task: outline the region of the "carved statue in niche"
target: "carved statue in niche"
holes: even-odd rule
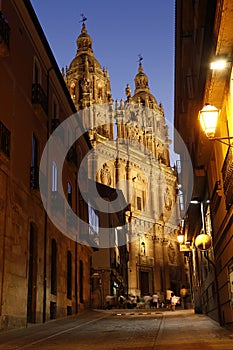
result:
[[[172,197],[169,189],[167,186],[166,191],[164,196],[164,200],[165,208],[169,211],[170,211],[172,207]]]
[[[141,242],[140,250],[140,254],[145,256],[146,253],[145,248],[145,242]]]
[[[168,247],[168,255],[169,261],[171,264],[175,264],[176,262],[176,250],[175,248],[171,243]]]
[[[84,78],[81,83],[82,91],[84,93],[89,93],[90,91],[90,82],[85,78]]]
[[[157,157],[158,161],[161,161],[162,163],[166,164],[166,158],[164,154],[164,147],[161,143],[157,143],[156,147],[157,153]]]
[[[103,166],[103,167],[100,172],[100,178],[102,183],[108,186],[112,185],[111,184],[111,175],[108,165],[105,163]]]
[[[133,141],[138,141],[139,138],[138,129],[137,127],[132,127],[128,128],[128,138]]]
[[[70,86],[70,94],[73,100],[74,99],[75,99],[76,96],[75,91],[75,84],[73,81]]]
[[[125,90],[126,96],[128,98],[132,97],[131,96],[131,91],[130,86],[128,83]]]

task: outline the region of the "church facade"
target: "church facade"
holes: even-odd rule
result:
[[[142,59],[139,60],[138,72],[134,78],[135,86],[133,95],[129,85],[126,86],[126,97],[120,101],[113,101],[109,74],[106,69],[102,69],[93,52],[92,45],[92,40],[87,31],[85,23],[83,23],[81,32],[77,40],[77,52],[69,67],[63,72],[63,76],[92,145],[94,152],[90,155],[89,164],[89,175],[92,180],[122,191],[128,205],[126,213],[126,226],[122,227],[129,254],[127,273],[128,278],[127,293],[133,295],[142,296],[156,292],[160,295],[160,300],[164,300],[166,289],[171,288],[178,295],[181,284],[187,282],[177,243],[177,229],[179,221],[179,207],[177,197],[177,172],[175,166],[171,168],[169,147],[171,142],[168,135],[168,127],[166,122],[162,105],[157,103],[156,98],[151,94],[147,75],[143,72]],[[111,286],[109,293],[114,292]]]

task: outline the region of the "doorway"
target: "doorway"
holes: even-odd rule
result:
[[[30,227],[29,249],[29,262],[28,283],[28,288],[27,309],[27,323],[35,323],[36,321],[36,305],[37,283],[37,239],[35,230],[33,225],[31,222]]]
[[[149,273],[146,271],[140,271],[140,282],[141,296],[148,295],[149,293]]]

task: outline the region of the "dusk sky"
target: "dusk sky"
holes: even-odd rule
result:
[[[136,0],[132,1],[114,0],[81,0],[56,1],[52,0],[45,1],[37,0],[31,0],[33,6],[60,68],[68,66],[75,56],[77,48],[76,40],[81,31],[80,14],[84,14],[87,18],[86,25],[87,31],[93,40],[93,52],[102,67],[108,68],[109,72],[113,99],[125,99],[125,86],[129,83],[133,94],[134,90],[134,79],[138,69],[138,55],[141,54],[143,58],[143,68],[149,79],[149,86],[158,103],[162,102],[165,112],[165,117],[169,120],[173,120],[174,100],[174,28],[175,0]]]

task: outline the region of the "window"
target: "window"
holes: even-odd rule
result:
[[[32,151],[31,162],[31,166],[33,167],[37,166],[38,154],[38,143],[36,138],[34,134],[33,133],[32,140]]]
[[[39,64],[36,58],[34,59],[33,72],[33,83],[36,84],[40,83],[40,69]]]
[[[141,197],[137,197],[137,209],[140,210],[142,209],[141,204]]]
[[[68,251],[67,254],[67,297],[68,299],[72,299],[72,255],[70,251]]]
[[[72,209],[72,187],[70,183],[71,182],[68,182],[67,187],[67,197],[68,203]]]
[[[54,99],[53,100],[53,106],[52,117],[55,119],[57,119],[59,115],[59,109],[57,101]]]
[[[31,160],[30,179],[30,188],[33,189],[38,189],[39,187],[39,177],[38,158],[38,142],[34,134],[33,133],[32,140],[32,145],[31,156]]]
[[[88,203],[88,216],[89,222],[88,220],[89,226],[89,235],[94,242],[98,245],[99,245],[99,218],[96,210]]]
[[[1,41],[2,43],[3,41],[9,50],[9,46],[10,28],[7,19],[6,19],[1,11],[0,12],[0,35]],[[1,55],[4,57],[8,55],[7,52],[7,50],[4,50],[2,49]]]
[[[9,158],[10,158],[10,135],[11,135],[9,130],[5,127],[3,123],[0,122],[0,148],[3,153]]]
[[[52,239],[51,250],[51,294],[52,294],[56,295],[57,289],[57,244],[55,239]]]
[[[52,164],[52,192],[57,192],[58,188],[58,174],[57,165],[55,161],[53,161]]]

